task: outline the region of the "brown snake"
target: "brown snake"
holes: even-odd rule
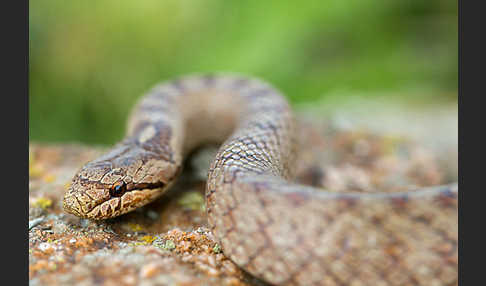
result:
[[[457,234],[458,192],[456,184],[427,188],[406,192],[344,193],[330,192],[291,182],[296,150],[295,126],[291,110],[286,100],[276,89],[259,80],[230,75],[185,77],[157,86],[141,99],[131,115],[125,139],[104,155],[88,163],[76,174],[63,202],[64,210],[81,217],[93,219],[107,219],[129,212],[154,200],[166,191],[180,172],[183,160],[189,152],[199,145],[209,142],[224,142],[210,167],[206,190],[206,202],[209,224],[225,255],[249,273],[272,284],[299,285],[457,285]]]

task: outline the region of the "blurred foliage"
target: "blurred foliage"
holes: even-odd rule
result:
[[[426,94],[434,99],[455,99],[457,91],[457,1],[447,0],[379,1],[373,0],[335,1],[293,1],[155,0],[133,1],[121,0],[99,1],[30,0],[30,23],[29,130],[31,140],[50,141],[81,141],[89,143],[111,144],[122,137],[128,112],[138,97],[157,82],[188,73],[211,71],[231,71],[260,77],[272,83],[285,93],[293,103],[314,102],[336,92],[344,93],[363,92],[372,97],[375,91],[421,96]]]

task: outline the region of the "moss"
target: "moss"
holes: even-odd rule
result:
[[[143,229],[141,225],[134,223],[129,223],[127,224],[130,230],[134,232],[142,231]]]
[[[221,248],[219,244],[215,244],[215,245],[212,250],[214,250],[212,251],[216,254],[218,254],[222,252]]]
[[[175,249],[176,247],[175,243],[171,240],[167,240],[165,243],[165,249],[170,250]]]
[[[144,244],[152,244],[155,239],[156,241],[156,237],[150,236],[151,235],[148,235],[144,236],[138,239],[144,242]]]
[[[154,240],[153,245],[164,250],[172,250],[176,248],[174,241],[170,240],[164,240],[160,238]]]
[[[197,210],[204,211],[205,209],[204,198],[203,196],[200,192],[194,191],[190,192],[186,192],[178,201],[178,204],[184,208],[192,210]]]
[[[52,206],[52,200],[46,198],[40,197],[42,198],[38,198],[33,204],[33,206],[43,208],[41,209],[46,209]]]

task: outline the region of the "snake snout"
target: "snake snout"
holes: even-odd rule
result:
[[[81,217],[88,218],[90,213],[96,206],[110,198],[109,191],[102,186],[99,186],[95,184],[91,184],[77,176],[76,175],[71,184],[63,199],[63,209],[68,213]]]
[[[63,199],[63,209],[68,213],[80,216],[82,215],[81,210],[81,206],[74,196],[69,194],[66,194]]]

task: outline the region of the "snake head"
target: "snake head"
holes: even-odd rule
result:
[[[146,150],[136,145],[121,144],[99,158],[84,165],[75,175],[69,188],[64,197],[63,206],[65,211],[80,217],[94,219],[108,219],[129,212],[152,201],[165,192],[180,171],[179,165],[151,151]]]

